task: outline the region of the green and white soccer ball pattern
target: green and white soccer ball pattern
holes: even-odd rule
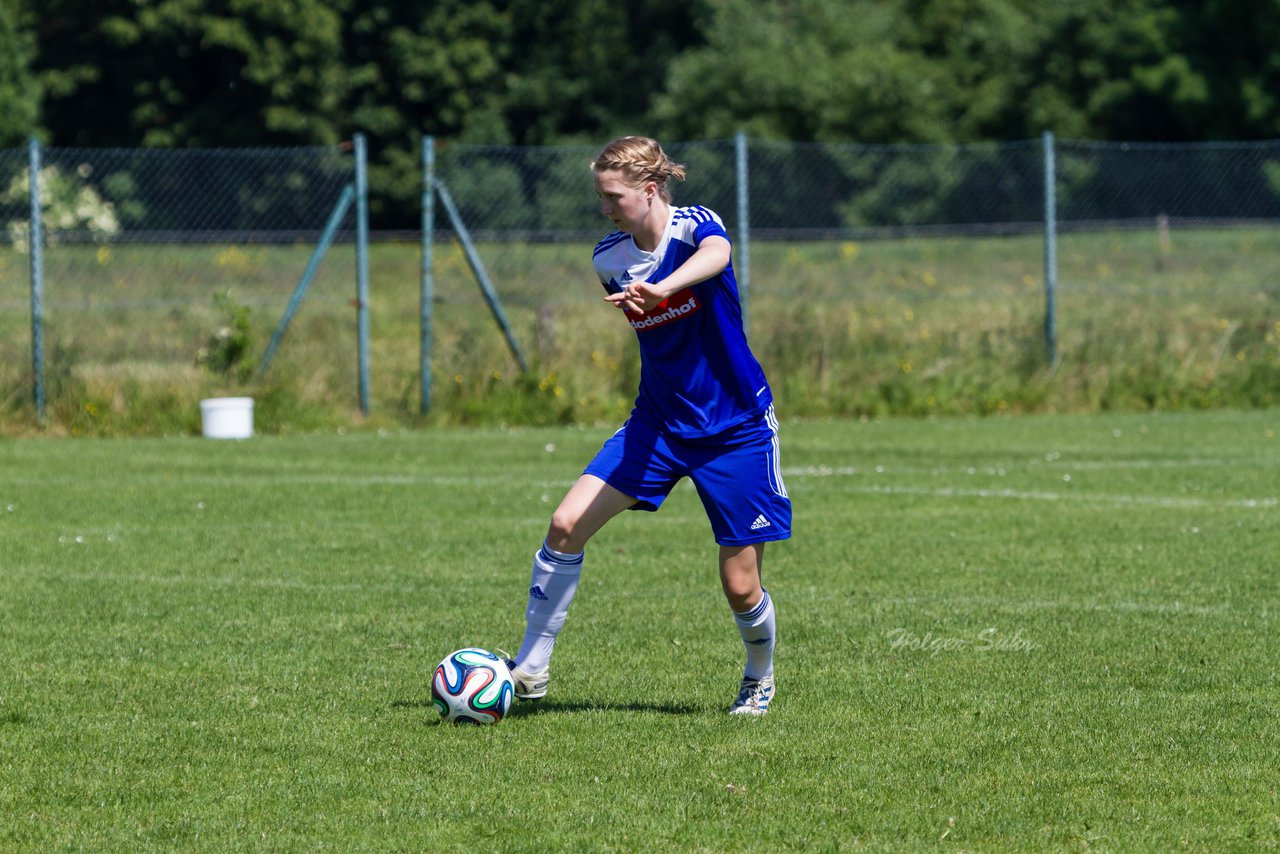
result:
[[[433,703],[445,721],[457,723],[492,724],[501,721],[510,708],[514,695],[514,682],[505,662],[495,654],[481,648],[464,648],[450,653],[436,668],[432,682],[432,695]]]

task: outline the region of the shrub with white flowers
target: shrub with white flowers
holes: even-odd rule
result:
[[[39,192],[45,241],[46,245],[55,245],[72,232],[87,231],[93,243],[105,243],[118,234],[121,229],[113,204],[102,197],[94,187],[85,181],[92,170],[87,164],[81,166],[74,175],[68,175],[55,166],[44,167],[39,173]],[[25,170],[13,178],[6,190],[0,194],[0,204],[21,205],[30,197],[29,170]],[[26,216],[10,220],[6,225],[9,240],[18,251],[25,252],[29,249],[30,222]]]

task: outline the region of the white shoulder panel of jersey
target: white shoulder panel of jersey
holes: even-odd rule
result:
[[[702,206],[695,205],[675,209],[673,216],[675,228],[673,234],[692,243],[692,236],[700,225],[709,222],[713,222],[724,228],[721,218],[713,211]]]

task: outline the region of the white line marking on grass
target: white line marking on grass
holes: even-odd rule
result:
[[[1202,616],[1222,616],[1247,613],[1243,610],[1226,606],[1208,606],[1187,604],[1179,601],[1167,602],[1104,601],[1030,600],[1003,599],[994,597],[960,597],[948,596],[944,601],[935,597],[923,597],[917,596],[891,597],[875,597],[872,601],[876,604],[884,604],[913,606],[932,605],[945,606],[949,609],[960,607],[971,607],[996,610],[1072,610],[1096,612],[1171,614]]]
[[[321,592],[390,593],[419,596],[431,591],[431,581],[426,579],[419,583],[369,582],[360,581],[344,582],[319,582],[300,578],[215,575],[180,575],[168,576],[149,574],[107,573],[72,573],[57,572],[41,575],[42,580],[55,579],[66,582],[88,583],[98,585],[109,583],[123,585],[142,584],[199,588],[246,588],[310,593]],[[473,585],[478,589],[492,584],[492,578],[478,575]]]
[[[1053,464],[1084,470],[1139,469],[1148,469],[1169,468],[1174,469],[1208,467],[1212,468],[1223,467],[1259,466],[1270,467],[1277,465],[1277,461],[1262,459],[1227,460],[1207,458],[1193,458],[1189,459],[1145,459],[1123,460],[1084,460],[1080,461],[1054,460]],[[1044,465],[1049,464],[1037,462],[1037,464]]]
[[[524,486],[546,488],[567,488],[573,485],[573,479],[535,480],[522,481],[512,474],[492,475],[425,475],[316,473],[312,474],[277,474],[256,471],[243,473],[172,475],[130,475],[123,482],[129,486],[160,484],[176,487],[235,487],[250,483],[261,483],[273,486],[425,486],[458,487]],[[90,483],[86,479],[73,476],[55,478],[29,478],[10,481],[17,486],[76,486]]]
[[[1173,459],[1096,460],[1072,460],[1056,457],[1051,460],[1032,459],[1023,463],[1015,462],[988,463],[981,466],[918,466],[888,464],[837,467],[827,466],[788,467],[783,470],[784,476],[815,476],[819,477],[848,476],[893,473],[930,474],[970,474],[1003,475],[1016,470],[1040,470],[1046,468],[1071,470],[1170,469],[1195,468],[1251,468],[1280,466],[1280,460],[1260,459],[1228,460],[1209,458]]]
[[[1071,501],[1085,503],[1150,506],[1173,508],[1195,508],[1228,507],[1255,509],[1270,509],[1280,506],[1280,499],[1275,498],[1214,500],[1163,496],[1113,495],[1094,493],[1067,493],[997,489],[926,488],[881,485],[842,487],[841,491],[868,494],[907,495],[942,498],[986,498],[1054,502]]]
[[[1204,498],[1090,493],[1066,493],[1047,491],[1026,491],[1010,489],[995,489],[940,487],[917,487],[876,484],[874,485],[841,487],[840,491],[868,494],[896,494],[943,498],[990,498],[1052,502],[1069,501],[1123,505],[1134,505],[1179,508],[1232,507],[1251,509],[1269,509],[1280,506],[1280,499],[1275,497],[1213,500]],[[834,468],[817,467],[784,470],[784,475],[792,478],[815,477],[846,477],[885,473],[885,468],[859,469],[854,467]],[[894,471],[909,471],[895,467]]]

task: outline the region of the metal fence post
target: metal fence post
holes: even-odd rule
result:
[[[41,147],[38,139],[31,137],[28,145],[29,173],[30,221],[28,240],[30,260],[31,311],[32,339],[33,395],[38,422],[43,425],[46,419],[46,405],[44,381],[43,302],[43,280],[44,276],[43,255],[43,226],[40,196]]]
[[[334,207],[310,258],[307,266],[288,303],[285,311],[270,340],[257,372],[259,378],[264,376],[269,367],[285,333],[318,271],[320,264],[328,250],[339,227],[349,211],[354,193],[353,187],[347,184]]]
[[[357,215],[356,269],[357,279],[359,402],[361,413],[367,416],[370,412],[369,367],[370,355],[368,242],[369,238],[368,213],[367,151],[365,136],[358,132],[354,136]]]
[[[441,181],[435,181],[435,188],[444,209],[463,248],[466,259],[480,287],[492,314],[508,345],[509,350],[516,361],[522,373],[528,373],[529,365],[516,339],[497,293],[485,268],[468,229],[446,184]]]
[[[1055,140],[1052,131],[1044,131],[1043,136],[1044,174],[1045,306],[1045,332],[1048,364],[1055,368],[1058,362],[1056,301],[1057,279],[1057,248]]]
[[[421,415],[427,415],[431,409],[432,373],[431,355],[433,332],[434,273],[433,260],[435,206],[435,138],[428,134],[422,136],[422,155],[423,182],[422,195],[422,256],[420,308],[420,349]]]
[[[746,133],[738,130],[735,139],[739,264],[737,273],[744,331],[748,324],[747,306],[750,286],[749,190],[748,150]]]

